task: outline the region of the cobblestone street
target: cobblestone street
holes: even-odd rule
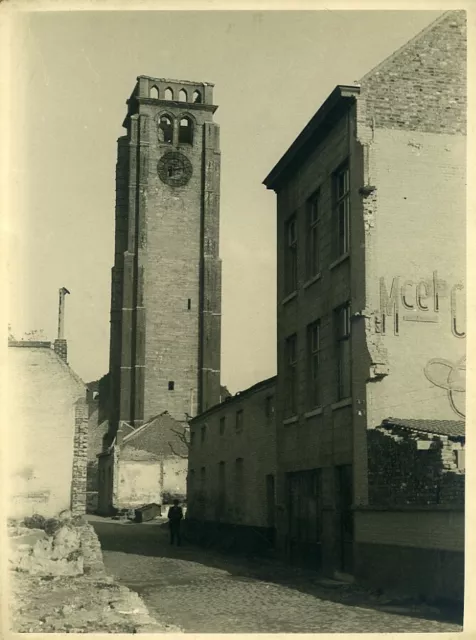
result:
[[[307,572],[291,571],[280,563],[229,557],[187,544],[179,548],[168,546],[168,529],[160,522],[137,525],[93,518],[91,522],[100,538],[107,571],[123,584],[139,593],[143,598],[152,616],[164,622],[180,626],[185,632],[206,633],[267,633],[290,632],[310,633],[337,632],[345,633],[358,632],[453,632],[463,630],[460,625],[430,619],[378,610],[369,604],[351,604],[337,601],[331,587],[326,588]]]

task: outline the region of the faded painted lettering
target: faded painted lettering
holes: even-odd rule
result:
[[[395,276],[392,280],[389,291],[384,277],[380,278],[380,309],[382,334],[388,333],[389,327],[388,318],[393,318],[393,330],[395,335],[399,335],[399,323],[401,319],[405,322],[433,324],[439,321],[438,314],[441,309],[441,300],[447,297],[448,286],[446,282],[438,277],[438,272],[434,271],[431,278],[417,281],[405,280],[400,287],[400,276]],[[451,329],[454,336],[458,338],[465,338],[464,303],[464,284],[458,283],[451,288],[449,297],[450,301]],[[404,315],[402,319],[399,314],[400,304],[405,310],[416,313]]]

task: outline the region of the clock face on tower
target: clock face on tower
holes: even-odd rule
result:
[[[193,170],[191,162],[184,154],[178,152],[170,151],[164,154],[160,159],[158,163],[158,175],[162,182],[172,187],[178,187],[185,186],[189,181],[192,175]]]

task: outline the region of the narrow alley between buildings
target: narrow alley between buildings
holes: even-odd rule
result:
[[[144,524],[124,523],[92,516],[91,521],[100,539],[107,571],[121,583],[135,591],[143,598],[151,615],[162,622],[177,625],[186,632],[199,633],[294,633],[450,632],[461,631],[461,625],[443,619],[436,610],[391,606],[369,594],[333,581],[324,581],[308,571],[293,569],[271,559],[251,559],[225,555],[186,543],[182,547],[170,546],[167,525],[163,519]]]

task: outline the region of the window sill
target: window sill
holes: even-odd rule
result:
[[[320,415],[323,413],[323,408],[321,405],[320,407],[316,407],[316,408],[305,413],[304,416],[307,419],[315,416]]]
[[[293,416],[292,416],[283,420],[283,425],[287,425],[292,424],[298,422],[298,417],[299,416],[295,415]]]
[[[352,405],[352,397],[350,397],[341,400],[331,405],[331,409],[334,411],[344,407]]]
[[[333,269],[340,264],[350,258],[350,253],[346,252],[338,258],[332,262],[329,266],[329,270]]]
[[[316,282],[321,279],[321,274],[320,272],[308,280],[304,283],[303,288],[306,289]]]
[[[297,290],[294,291],[286,296],[282,301],[281,304],[284,305],[286,304],[296,297],[297,297]]]

